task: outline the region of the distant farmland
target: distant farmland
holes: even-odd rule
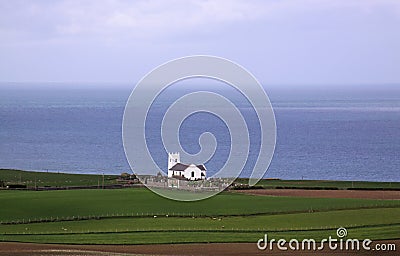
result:
[[[197,202],[179,202],[163,198],[143,188],[135,189],[102,190],[22,191],[0,191],[0,221],[0,239],[4,241],[16,241],[50,243],[119,244],[173,243],[192,242],[254,242],[267,232],[270,237],[283,238],[296,238],[307,237],[320,239],[335,235],[335,229],[342,226],[348,229],[350,237],[377,239],[389,239],[400,238],[400,200],[378,200],[335,198],[314,198],[257,196],[225,192],[209,199]]]
[[[40,187],[58,187],[81,186],[97,186],[101,187],[103,184],[103,177],[104,179],[104,185],[113,185],[117,183],[118,175],[106,175],[98,174],[100,175],[88,174],[69,174],[65,173],[45,172],[35,172],[16,170],[4,169],[0,169],[0,179],[5,185],[12,184],[16,184],[23,185],[29,188]]]

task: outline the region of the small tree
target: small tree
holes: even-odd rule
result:
[[[156,181],[160,182],[158,181],[161,181],[163,178],[163,176],[161,172],[158,172],[156,178],[155,177]]]
[[[130,178],[130,174],[129,174],[125,172],[123,173],[121,173],[120,177],[124,180],[128,180]]]

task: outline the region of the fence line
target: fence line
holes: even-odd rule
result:
[[[0,235],[42,235],[66,235],[77,234],[75,235],[84,234],[104,234],[127,233],[141,233],[164,232],[177,232],[181,233],[188,232],[200,232],[233,233],[266,233],[295,232],[304,231],[308,232],[313,231],[318,231],[335,230],[340,226],[322,226],[320,227],[312,227],[290,228],[261,229],[239,228],[233,228],[229,229],[221,228],[185,228],[161,229],[147,229],[143,228],[127,229],[112,229],[100,231],[94,231],[86,230],[78,231],[52,232],[28,232],[24,231],[20,232],[6,232],[0,233]],[[390,224],[361,225],[356,225],[350,226],[346,229],[368,228],[371,227],[382,227],[394,225],[400,225],[400,223],[392,223]]]
[[[57,216],[45,217],[41,218],[13,220],[5,221],[0,221],[0,225],[10,225],[25,224],[34,223],[57,222],[69,221],[92,220],[106,219],[119,218],[147,218],[156,216],[159,217],[200,217],[204,218],[223,217],[241,217],[250,216],[273,215],[287,214],[302,213],[308,213],[312,214],[318,212],[340,211],[345,210],[371,209],[388,208],[399,208],[400,205],[396,204],[391,205],[364,205],[364,206],[345,208],[347,207],[337,208],[332,208],[312,209],[308,209],[292,211],[281,211],[259,212],[252,213],[234,214],[212,214],[208,215],[203,213],[196,214],[196,213],[159,213],[156,214],[147,212],[148,213],[143,213],[136,212],[136,214],[132,213],[111,213],[95,215],[79,216],[81,215],[73,216]]]

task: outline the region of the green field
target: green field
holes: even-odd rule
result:
[[[257,196],[225,192],[209,199],[195,202],[179,202],[163,198],[143,188],[130,188],[132,189],[100,190],[24,191],[0,191],[0,222],[0,240],[51,243],[127,244],[207,242],[255,242],[267,232],[271,238],[311,238],[320,239],[335,235],[335,229],[342,226],[348,229],[349,237],[377,239],[389,239],[400,238],[400,200],[341,199]]]
[[[102,184],[103,175],[85,174],[72,174],[48,172],[35,172],[16,170],[4,169],[0,169],[0,182],[2,181],[6,184],[22,184],[32,188],[36,186],[39,187],[59,187],[82,186],[101,186]],[[312,188],[337,189],[374,189],[381,190],[385,189],[400,190],[400,182],[378,182],[356,181],[341,181],[307,180],[294,180],[262,179],[256,185],[263,188],[303,188],[308,189]],[[117,184],[118,175],[104,175],[104,185],[112,185]],[[239,184],[248,184],[248,179],[239,178],[235,182]]]
[[[103,182],[103,174],[96,175],[90,174],[69,174],[65,173],[43,172],[35,172],[16,170],[4,169],[0,169],[0,181],[4,181],[5,185],[10,184],[20,184],[25,185],[28,187],[43,187],[47,186],[52,187],[84,186],[102,186]],[[115,184],[118,177],[117,175],[104,175],[104,185],[110,185]]]
[[[348,238],[389,239],[400,239],[400,200],[382,200],[259,196],[228,192],[224,192],[214,197],[205,200],[193,202],[180,202],[163,198],[144,188],[129,188],[127,189],[87,189],[46,191],[12,190],[6,189],[0,190],[0,240],[28,242],[85,244],[133,244],[211,242],[255,242],[266,233],[272,238],[308,238],[321,239],[334,236],[338,227],[348,228]],[[4,184],[23,184],[29,188],[40,187],[101,186],[103,177],[99,175],[91,175],[39,172],[29,172],[14,170],[0,170],[0,180]],[[388,182],[314,181],[262,180],[257,185],[265,188],[364,189],[381,190],[385,189],[396,190],[400,189],[400,183]],[[117,184],[118,175],[104,175],[104,185]],[[248,180],[240,179],[236,182],[246,184]]]
[[[95,233],[73,234],[63,233],[65,234],[17,235],[1,235],[0,240],[9,241],[43,243],[92,244],[155,244],[166,243],[170,244],[177,243],[196,243],[231,242],[248,242],[255,243],[267,233],[270,239],[284,239],[288,240],[293,239],[313,239],[319,241],[330,236],[336,237],[336,229],[326,229],[324,230],[286,231],[273,232],[239,230],[225,231],[212,230],[202,231],[157,231],[149,232],[143,231]],[[370,239],[374,240],[393,239],[399,238],[399,233],[400,225],[393,225],[382,227],[366,227],[358,228],[356,227],[348,229],[349,234],[347,237],[353,239]]]
[[[97,216],[102,217],[156,215],[197,216],[222,216],[268,214],[291,213],[315,211],[325,211],[341,209],[375,208],[388,207],[400,207],[400,201],[394,200],[379,200],[328,198],[271,197],[263,196],[257,196],[225,192],[215,197],[197,202],[181,202],[163,198],[144,188],[135,188],[131,189],[99,190],[96,189],[86,190],[35,191],[0,191],[0,201],[3,206],[0,211],[0,218],[2,222],[46,218],[59,218]]]

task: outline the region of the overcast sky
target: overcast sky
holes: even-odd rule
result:
[[[102,1],[32,1],[0,0],[0,81],[21,82],[25,81],[42,82],[46,81],[69,82],[111,82],[134,83],[153,68],[169,60],[187,55],[206,54],[219,56],[230,59],[244,66],[265,84],[302,84],[325,85],[400,83],[400,0],[283,0],[251,1],[247,0],[215,1],[160,1],[120,1],[116,0]]]

